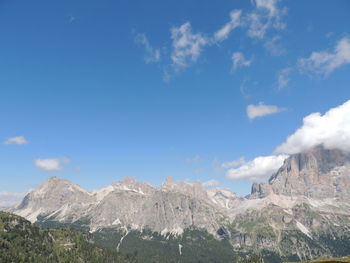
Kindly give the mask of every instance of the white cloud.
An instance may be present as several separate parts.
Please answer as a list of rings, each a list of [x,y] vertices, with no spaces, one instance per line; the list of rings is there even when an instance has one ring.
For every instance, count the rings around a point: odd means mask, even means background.
[[[277,113],[284,111],[286,111],[286,108],[282,108],[274,105],[266,105],[262,102],[261,101],[258,105],[254,105],[252,104],[247,106],[247,115],[250,120],[260,117]]]
[[[335,148],[350,152],[350,100],[345,103],[337,107],[331,109],[323,115],[319,112],[310,114],[303,119],[303,124],[294,134],[290,135],[284,143],[276,148],[275,153],[283,153],[292,154],[297,153],[318,145],[322,144],[327,148]]]
[[[28,192],[14,192],[4,191],[0,191],[0,208],[3,208],[10,207],[17,204],[21,202],[24,197],[27,193]]]
[[[145,53],[144,59],[146,63],[159,62],[161,58],[160,50],[158,49],[153,48],[149,42],[149,41],[145,34],[137,34],[135,38],[135,42],[138,44],[143,46],[145,50],[146,55]]]
[[[222,163],[221,167],[224,168],[230,168],[240,166],[246,163],[245,158],[243,157],[241,157],[235,160]]]
[[[227,171],[227,176],[232,179],[248,179],[254,181],[266,180],[282,166],[284,161],[289,155],[273,155],[271,156],[264,156],[258,157],[248,162],[237,168],[232,168]]]
[[[179,27],[173,27],[171,30],[171,36],[172,40],[173,50],[171,57],[173,65],[176,70],[180,70],[185,68],[191,63],[196,62],[202,51],[203,47],[209,43],[206,37],[199,33],[193,35],[191,25],[188,21]]]
[[[243,67],[249,67],[251,65],[252,61],[253,60],[249,60],[244,57],[243,53],[239,52],[235,52],[234,54],[233,52],[232,59],[233,64],[232,68],[232,72],[236,71],[238,68]]]
[[[256,8],[267,11],[269,17],[273,17],[279,14],[279,10],[277,7],[277,2],[280,0],[255,0],[255,2]]]
[[[242,11],[240,10],[232,10],[230,14],[230,18],[231,20],[227,23],[220,29],[214,33],[214,40],[215,42],[219,42],[223,41],[227,39],[231,31],[235,29],[237,27],[241,25],[241,19],[240,21]]]
[[[284,13],[286,13],[286,9],[280,10],[277,5],[280,0],[255,0],[254,2],[256,9],[251,13],[247,15],[246,20],[249,26],[248,31],[248,35],[253,38],[257,38],[262,39],[270,28],[281,29],[285,29],[285,24],[281,22],[281,18]]]
[[[307,58],[302,58],[298,60],[300,70],[302,73],[313,74],[317,74],[327,76],[331,73],[336,69],[346,64],[350,64],[350,38],[344,36],[337,44],[334,49],[333,53],[328,52],[326,51],[314,52]]]
[[[350,153],[350,100],[341,105],[331,109],[324,114],[318,113],[320,112],[310,114],[303,119],[303,125],[291,135],[287,137],[286,141],[275,149],[274,154],[276,155],[258,157],[251,161],[242,163],[238,168],[232,168],[227,171],[227,176],[232,179],[248,179],[253,181],[266,179],[279,169],[288,155],[302,152],[318,145],[322,145],[326,148],[331,149],[339,149]],[[229,168],[229,161],[226,165],[222,168]]]
[[[251,0],[254,6],[252,12],[244,14],[242,10],[232,10],[230,13],[230,20],[219,29],[213,33],[210,38],[201,33],[193,33],[191,23],[187,22],[177,27],[172,27],[170,30],[172,43],[171,60],[171,64],[164,69],[163,79],[167,82],[172,78],[172,74],[185,69],[196,62],[201,55],[204,48],[221,42],[227,39],[232,31],[238,27],[246,29],[247,33],[250,37],[263,39],[267,31],[272,28],[280,30],[285,28],[285,24],[281,22],[281,18],[286,12],[286,8],[279,8],[278,4],[281,0]],[[278,36],[273,38],[265,43],[266,48],[274,55],[281,55],[286,51],[275,42],[280,39]],[[152,59],[146,59],[146,61],[158,61],[157,57],[161,58],[150,45],[145,35],[140,35],[138,42],[142,43]],[[252,61],[245,59],[236,61],[241,58],[242,53],[235,53],[232,58],[234,61],[233,71],[242,66],[249,66]]]
[[[214,187],[219,185],[220,184],[219,181],[212,179],[213,180],[209,180],[203,183],[203,186],[206,187]]]
[[[36,167],[45,171],[50,171],[48,172],[55,171],[59,171],[64,169],[64,165],[70,162],[70,161],[68,158],[64,157],[60,158],[54,158],[40,159],[36,159],[34,162]]]
[[[28,143],[26,139],[25,140],[24,136],[15,136],[17,137],[12,137],[5,140],[4,144],[14,144],[21,145],[26,144]]]
[[[288,84],[290,80],[290,76],[289,76],[292,70],[292,68],[291,67],[287,67],[278,72],[277,78],[278,80],[278,89],[281,90],[287,87]]]

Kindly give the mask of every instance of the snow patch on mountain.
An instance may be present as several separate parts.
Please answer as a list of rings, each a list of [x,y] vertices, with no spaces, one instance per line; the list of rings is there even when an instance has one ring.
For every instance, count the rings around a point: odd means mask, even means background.
[[[296,225],[299,229],[299,230],[310,238],[312,239],[310,232],[303,224],[298,221],[296,221]]]

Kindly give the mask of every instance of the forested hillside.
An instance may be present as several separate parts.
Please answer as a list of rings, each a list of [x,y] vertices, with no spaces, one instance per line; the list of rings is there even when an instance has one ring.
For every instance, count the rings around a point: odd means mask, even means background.
[[[110,249],[102,248],[95,245],[90,234],[68,228],[56,229],[42,229],[32,224],[28,221],[18,216],[4,212],[0,212],[0,263],[28,263],[32,262],[39,263],[73,263],[77,262],[96,263],[100,262],[103,263],[107,262],[112,263],[132,263],[133,261],[124,257],[115,251]]]

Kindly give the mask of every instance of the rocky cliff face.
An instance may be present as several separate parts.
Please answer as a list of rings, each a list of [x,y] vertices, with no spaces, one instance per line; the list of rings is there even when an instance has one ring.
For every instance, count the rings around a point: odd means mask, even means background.
[[[227,240],[234,250],[238,253],[261,250],[283,259],[297,260],[323,256],[340,256],[350,252],[350,161],[350,155],[338,150],[329,150],[319,146],[306,152],[290,156],[279,170],[272,176],[267,184],[261,183],[253,184],[251,194],[245,198],[239,196],[226,189],[206,189],[200,183],[176,182],[170,177],[158,188],[153,187],[147,183],[141,183],[132,178],[127,178],[96,191],[87,191],[64,179],[50,178],[41,186],[27,195],[19,206],[12,208],[11,211],[38,223],[53,222],[69,224],[84,222],[91,232],[104,233],[104,229],[115,229],[119,234],[118,248],[126,235],[135,230],[143,234],[145,230],[155,232],[166,239],[170,236],[180,239],[184,232],[194,229],[208,232],[219,240]],[[153,237],[139,235],[141,243]]]
[[[169,177],[159,188],[155,188],[147,183],[141,183],[132,178],[126,178],[122,181],[118,181],[97,191],[87,191],[76,185],[64,179],[52,177],[37,189],[29,193],[19,205],[9,210],[34,222],[38,220],[55,220],[61,222],[89,221],[89,227],[91,231],[106,227],[119,227],[124,229],[128,228],[140,230],[147,228],[165,234],[170,233],[181,235],[186,228],[193,227],[204,229],[215,235],[227,217],[222,211],[228,209],[236,201],[241,199],[235,194],[225,189],[205,189],[200,182],[192,184],[185,182],[175,182]]]
[[[272,191],[276,194],[290,196],[302,196],[319,199],[332,198],[343,200],[350,200],[350,191],[348,191],[350,184],[350,154],[348,154],[336,149],[331,150],[323,148],[322,146],[318,146],[306,152],[293,155],[286,159],[283,165],[269,180],[269,186],[263,185],[254,185],[252,193],[264,197]]]

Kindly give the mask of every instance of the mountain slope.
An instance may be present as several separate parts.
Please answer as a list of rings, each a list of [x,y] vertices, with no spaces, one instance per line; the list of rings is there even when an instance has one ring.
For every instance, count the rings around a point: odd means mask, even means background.
[[[114,251],[100,248],[93,244],[92,240],[92,236],[76,230],[68,229],[43,230],[33,225],[28,221],[18,216],[0,211],[0,262],[12,263],[31,262],[39,263],[60,262],[89,262],[93,263],[102,262],[108,262],[131,263],[131,260],[126,259]]]
[[[202,228],[214,235],[228,217],[222,212],[239,200],[238,196],[223,189],[207,191],[200,183],[192,184],[184,182],[175,183],[170,178],[159,188],[154,188],[145,183],[139,183],[128,177],[124,181],[116,182],[98,191],[86,191],[80,187],[64,179],[52,177],[37,189],[29,193],[24,199],[21,204],[14,208],[9,210],[34,222],[52,220],[69,223],[80,221],[88,222],[88,228],[92,231],[105,227],[118,226],[141,230],[145,227],[163,234],[170,232],[174,234],[180,234],[188,227]]]

